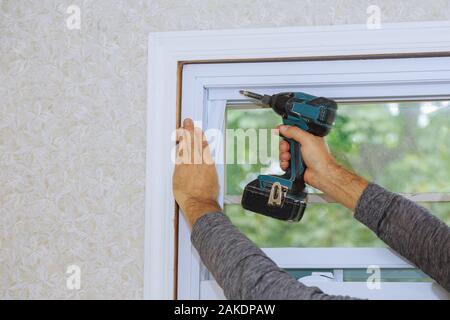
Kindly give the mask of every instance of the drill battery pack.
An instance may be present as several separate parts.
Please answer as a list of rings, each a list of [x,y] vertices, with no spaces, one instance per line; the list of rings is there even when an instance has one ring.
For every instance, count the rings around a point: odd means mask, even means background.
[[[306,207],[306,193],[302,193],[301,195],[294,195],[287,194],[282,198],[282,202],[278,205],[274,205],[270,204],[271,190],[264,188],[260,188],[259,182],[258,178],[248,184],[245,188],[242,199],[242,205],[244,209],[262,214],[277,219],[287,221],[297,222],[301,220]]]

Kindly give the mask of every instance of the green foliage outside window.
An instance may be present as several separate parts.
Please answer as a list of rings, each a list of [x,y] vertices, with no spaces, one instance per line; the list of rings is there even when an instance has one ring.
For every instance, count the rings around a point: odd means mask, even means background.
[[[327,138],[330,149],[340,164],[366,178],[379,184],[392,191],[404,193],[450,192],[450,104],[446,101],[429,102],[369,103],[340,104],[335,127]],[[351,212],[338,204],[309,204],[302,222],[295,224],[284,222],[247,212],[238,204],[225,205],[225,211],[235,225],[259,246],[264,247],[375,247],[384,245],[372,232],[353,218]],[[271,130],[282,121],[271,109],[229,109],[227,113],[227,128],[232,129],[266,128]],[[241,195],[246,183],[256,178],[259,173],[276,170],[278,154],[273,154],[274,163],[270,168],[260,164],[227,164],[226,175],[226,194],[231,195]],[[450,225],[450,203],[440,202],[421,204]],[[259,148],[250,149],[247,144],[245,154],[258,153]],[[227,142],[227,153],[233,144]]]

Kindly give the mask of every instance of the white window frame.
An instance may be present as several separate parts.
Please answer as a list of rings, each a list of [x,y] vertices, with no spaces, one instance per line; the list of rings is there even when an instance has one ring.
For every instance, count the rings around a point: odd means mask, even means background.
[[[312,85],[310,76],[294,75],[288,79],[288,73],[272,73],[270,82],[267,80],[266,67],[274,62],[264,62],[264,69],[256,63],[248,64],[246,68],[231,68],[223,64],[212,64],[205,68],[193,63],[263,61],[285,59],[311,61],[303,65],[306,69],[317,60],[325,60],[328,67],[333,68],[331,60],[340,60],[343,64],[346,59],[365,58],[390,58],[394,55],[448,56],[450,51],[450,22],[445,22],[421,23],[384,24],[382,29],[370,30],[363,26],[348,26],[293,28],[157,33],[149,34],[149,60],[147,154],[144,287],[144,298],[173,299],[178,294],[178,298],[200,298],[200,279],[204,278],[199,260],[190,244],[188,229],[182,217],[179,223],[179,242],[176,238],[177,232],[176,210],[171,189],[171,178],[174,165],[169,161],[173,143],[171,136],[180,118],[177,113],[178,99],[182,97],[182,117],[189,116],[196,120],[202,120],[204,107],[208,106],[208,101],[219,98],[239,99],[235,87],[255,88],[268,92],[273,88],[285,88],[302,83],[309,86],[307,91],[312,93],[320,87],[320,94],[335,98],[342,101],[355,96],[345,89],[345,85],[363,84],[362,88],[372,88],[364,95],[368,99],[380,100],[387,97],[383,93],[383,84],[388,80],[386,74],[377,81],[374,68],[371,84],[363,76],[336,70],[344,77],[333,86],[340,85],[334,94],[323,94],[325,88],[331,93],[324,80],[317,77]],[[391,65],[397,72],[392,73],[391,85],[396,82],[396,92],[392,92],[388,98],[396,97],[400,98],[447,97],[450,91],[448,70],[443,70],[430,65],[424,69],[416,68],[414,75],[407,70],[401,70],[401,59]],[[381,248],[383,255],[389,265],[406,266],[408,262]],[[268,254],[283,265],[281,258],[276,258],[269,249]],[[180,91],[180,70],[183,71],[183,85]],[[177,261],[181,275],[176,281]],[[405,95],[406,90],[413,87],[415,91]],[[178,241],[178,256],[175,248]],[[434,197],[448,196],[439,194]]]
[[[205,129],[219,127],[224,118],[211,126],[207,115],[213,113],[216,106],[215,101],[233,101],[234,105],[248,100],[240,96],[238,91],[242,88],[267,94],[288,91],[305,91],[312,94],[325,96],[341,101],[356,101],[416,99],[421,100],[449,98],[450,88],[450,57],[435,58],[381,59],[364,60],[281,62],[210,64],[193,64],[185,66],[183,76],[182,118],[190,117],[203,124]],[[382,268],[415,268],[386,248],[314,248],[299,249],[293,248],[271,249],[264,248],[268,255],[282,267],[304,269],[321,268],[331,268],[337,271],[347,268],[366,268],[371,265],[376,265]],[[188,298],[194,299],[220,297],[220,295],[208,295],[204,293],[205,285],[210,278],[206,272],[202,272],[202,266],[189,240],[190,233],[183,219],[181,219],[180,226],[178,297],[183,299]],[[377,298],[384,296],[403,298],[441,298],[445,296],[441,291],[431,290],[437,285],[429,283],[407,283],[395,285],[403,290],[392,291],[391,284],[382,284],[382,290],[369,291],[365,283],[345,283],[338,280],[332,283],[308,282],[321,288],[326,292],[366,298]],[[449,193],[415,194],[412,198],[428,202],[449,200]],[[312,195],[307,202],[329,202],[324,196]],[[225,203],[241,203],[239,198],[226,196]],[[218,166],[219,178],[223,185],[225,173],[222,166]]]

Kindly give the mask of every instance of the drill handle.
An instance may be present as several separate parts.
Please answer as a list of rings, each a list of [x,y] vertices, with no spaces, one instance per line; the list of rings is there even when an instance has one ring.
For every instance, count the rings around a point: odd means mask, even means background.
[[[296,141],[292,139],[285,139],[290,145],[290,154],[291,156],[289,170],[285,174],[290,176],[286,177],[293,182],[293,192],[297,194],[303,191],[305,187],[304,176],[305,171],[306,167],[302,157],[301,150],[301,145]]]

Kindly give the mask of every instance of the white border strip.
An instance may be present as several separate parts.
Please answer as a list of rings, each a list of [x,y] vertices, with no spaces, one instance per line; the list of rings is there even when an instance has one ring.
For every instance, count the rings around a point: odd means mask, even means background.
[[[172,147],[171,134],[176,125],[177,65],[182,61],[245,59],[273,59],[289,57],[314,57],[373,54],[439,52],[450,52],[450,21],[392,24],[383,24],[382,29],[370,30],[364,25],[348,25],[342,26],[223,30],[158,33],[149,33],[148,59],[147,138],[145,224],[144,299],[172,299],[174,280],[174,204],[171,188],[171,176],[173,168],[170,162],[170,152]]]

